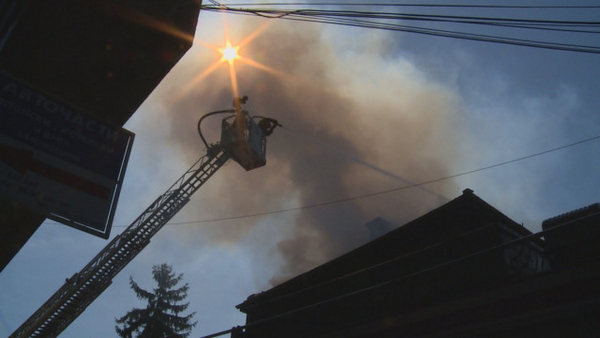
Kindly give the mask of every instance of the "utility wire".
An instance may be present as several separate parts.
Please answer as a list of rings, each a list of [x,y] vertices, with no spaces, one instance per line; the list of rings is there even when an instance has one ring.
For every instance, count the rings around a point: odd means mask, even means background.
[[[265,18],[328,24],[393,31],[398,31],[450,38],[515,45],[537,48],[596,54],[600,54],[600,46],[585,45],[519,38],[497,35],[476,34],[457,30],[438,29],[394,23],[394,21],[411,22],[418,22],[422,24],[436,23],[485,26],[505,29],[534,30],[540,30],[574,34],[600,34],[600,21],[523,19],[523,18],[441,15],[388,12],[340,10],[302,9],[287,10],[264,8],[253,9],[221,5],[217,6],[206,5],[201,8],[206,11],[216,11],[236,14],[260,16]],[[600,8],[600,6],[592,6],[588,9]]]
[[[259,15],[271,18],[280,18],[286,16],[319,17],[330,18],[336,17],[357,18],[383,19],[388,20],[408,20],[431,21],[459,23],[517,23],[534,25],[571,26],[583,26],[598,27],[600,21],[562,20],[551,20],[510,18],[468,16],[404,13],[390,12],[377,12],[346,10],[330,10],[308,9],[287,10],[267,9],[258,9],[238,8],[206,5],[201,9],[212,11],[222,11],[236,13]]]
[[[281,19],[297,21],[332,24],[344,26],[366,28],[405,32],[433,36],[475,41],[495,43],[545,49],[546,49],[595,54],[600,54],[600,47],[581,45],[557,43],[551,43],[543,41],[514,38],[498,37],[499,36],[477,34],[456,32],[455,31],[425,28],[420,27],[383,23],[377,23],[355,20],[351,21],[337,18],[335,19],[323,20],[316,18],[286,18]]]
[[[265,216],[326,206],[348,202],[404,190],[422,186],[464,176],[491,169],[522,161],[537,157],[568,148],[600,139],[600,135],[578,141],[524,156],[467,171],[416,183],[381,191],[354,196],[324,202],[289,208],[256,213],[225,217],[202,220],[177,222],[166,223],[169,225],[181,225],[216,222],[255,217]],[[122,226],[114,226],[117,227],[124,227]]]
[[[257,2],[249,3],[239,2],[237,3],[227,3],[226,6],[245,6],[249,7],[258,6],[283,6],[287,7],[306,6],[316,6],[314,7],[331,6],[346,7],[353,6],[376,7],[415,7],[438,8],[464,8],[483,9],[487,8],[492,9],[593,9],[600,8],[600,5],[483,5],[461,4],[425,4],[403,3],[371,3],[349,2],[263,2]]]

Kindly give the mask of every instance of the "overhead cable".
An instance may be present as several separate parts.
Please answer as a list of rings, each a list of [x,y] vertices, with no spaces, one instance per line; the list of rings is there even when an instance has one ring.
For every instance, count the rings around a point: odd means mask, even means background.
[[[552,31],[573,34],[600,34],[600,21],[594,20],[561,20],[479,16],[427,14],[395,12],[361,11],[340,9],[336,10],[312,9],[300,9],[286,10],[270,8],[261,8],[235,7],[223,5],[217,6],[206,5],[201,8],[205,11],[214,11],[237,14],[258,16],[271,19],[279,19],[365,28],[412,33],[459,39],[506,44],[537,48],[596,54],[600,54],[600,46],[566,43],[551,41],[510,37],[511,33],[505,29],[533,31],[537,30]],[[476,25],[503,29],[503,35],[493,34],[481,34],[471,33],[465,30],[432,28],[422,26],[433,23],[442,23],[448,25]],[[406,25],[405,22],[418,23],[422,25]]]
[[[329,201],[288,208],[249,214],[201,220],[176,222],[168,223],[168,225],[180,225],[206,223],[265,216],[326,206],[343,203],[395,192],[435,183],[487,170],[522,161],[537,157],[568,148],[593,141],[600,140],[600,135],[592,137],[539,152],[475,169],[416,183],[394,188],[370,193],[347,197]]]
[[[306,6],[321,7],[326,6],[347,7],[351,6],[372,7],[403,7],[448,8],[499,9],[599,9],[600,5],[482,5],[466,4],[430,3],[432,4],[421,3],[417,4],[413,3],[402,3],[384,2],[380,3],[358,2],[318,2],[306,1],[304,2],[257,2],[249,3],[245,2],[233,3],[227,3],[227,6],[244,6],[248,7],[263,6],[293,7],[300,6]]]

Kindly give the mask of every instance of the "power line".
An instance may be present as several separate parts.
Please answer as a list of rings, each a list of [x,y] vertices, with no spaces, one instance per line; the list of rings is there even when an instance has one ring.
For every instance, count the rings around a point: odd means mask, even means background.
[[[486,26],[505,29],[534,30],[552,31],[573,34],[600,34],[600,21],[564,20],[548,20],[522,18],[444,15],[389,12],[343,10],[300,9],[286,10],[267,8],[245,8],[220,5],[201,7],[206,11],[216,11],[236,14],[260,16],[265,18],[338,25],[343,26],[405,32],[458,39],[497,43],[547,49],[596,54],[600,54],[600,46],[574,44],[496,35],[475,34],[464,31],[431,28],[394,23],[394,21],[429,23],[437,23]],[[600,8],[600,6],[583,6],[577,9],[591,9]],[[466,5],[445,5],[445,7],[452,6],[468,7]],[[509,6],[497,8],[518,8]],[[344,4],[336,4],[343,7]]]
[[[443,181],[491,169],[537,157],[568,148],[600,139],[600,135],[592,137],[539,152],[494,164],[463,172],[416,183],[414,183],[404,186],[381,191],[354,196],[318,203],[311,204],[295,207],[276,210],[241,215],[200,220],[190,221],[170,222],[166,225],[184,225],[225,221],[248,218],[265,216],[327,206],[376,196],[418,187]],[[126,225],[115,225],[112,227],[126,227]]]
[[[285,20],[332,24],[353,27],[364,28],[413,33],[425,35],[475,41],[495,43],[536,48],[595,54],[600,54],[600,47],[581,45],[544,42],[546,41],[501,37],[497,36],[467,33],[445,30],[403,25],[383,23],[374,23],[366,21],[339,19],[340,18],[325,20],[310,18],[280,18]]]
[[[291,2],[287,3],[281,2],[262,2],[242,3],[227,3],[226,6],[246,6],[250,7],[265,6],[283,6],[287,7],[306,6],[314,6],[318,7],[327,6],[337,6],[341,7],[346,6],[383,7],[415,7],[438,8],[467,8],[480,9],[484,8],[495,9],[593,9],[600,8],[600,5],[483,5],[461,4],[425,4],[403,3],[371,3],[349,2]]]
[[[409,20],[432,21],[460,23],[491,23],[502,22],[527,24],[536,25],[555,25],[559,26],[568,25],[598,27],[600,21],[562,20],[552,20],[513,18],[485,17],[479,16],[466,16],[431,14],[401,13],[395,12],[374,12],[370,11],[338,10],[302,9],[289,10],[236,8],[227,6],[215,6],[205,5],[201,9],[211,11],[222,11],[235,13],[259,15],[269,18],[282,18],[288,16],[319,17],[330,18],[336,17],[357,18],[382,19],[389,20]]]
[[[459,173],[441,177],[404,186],[381,191],[354,196],[318,203],[311,204],[295,207],[276,210],[256,213],[233,216],[216,218],[203,220],[175,222],[169,223],[167,225],[183,225],[203,223],[208,223],[233,220],[246,218],[266,216],[271,215],[314,208],[321,207],[348,202],[352,201],[381,195],[422,186],[439,182],[491,169],[526,160],[544,155],[561,150],[600,139],[600,135],[592,137],[539,152],[475,169]],[[118,228],[123,226],[114,226]]]

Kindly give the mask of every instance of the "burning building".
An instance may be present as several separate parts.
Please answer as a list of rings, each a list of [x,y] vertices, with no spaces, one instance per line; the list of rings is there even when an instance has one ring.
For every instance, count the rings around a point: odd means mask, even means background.
[[[352,251],[264,292],[252,295],[237,308],[248,315],[246,325],[232,331],[232,336],[246,338],[263,337],[472,337],[476,336],[521,337],[541,336],[558,337],[575,334],[586,337],[595,336],[600,326],[597,320],[600,310],[600,292],[597,287],[600,276],[600,257],[598,253],[600,204],[595,205],[547,220],[543,231],[535,235],[475,195],[472,190],[467,189],[458,198]]]

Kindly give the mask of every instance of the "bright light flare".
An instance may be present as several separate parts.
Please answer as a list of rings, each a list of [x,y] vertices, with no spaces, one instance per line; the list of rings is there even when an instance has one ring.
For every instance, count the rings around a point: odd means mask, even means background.
[[[198,39],[194,39],[194,44],[203,46],[216,52],[221,53],[222,57],[197,76],[187,85],[183,87],[180,95],[184,95],[211,73],[217,69],[221,64],[227,61],[228,65],[232,89],[234,97],[239,97],[235,60],[277,76],[283,77],[290,79],[291,77],[283,73],[243,56],[238,53],[242,49],[261,33],[275,21],[267,21],[259,27],[239,43],[234,46],[232,46],[227,25],[225,21],[225,17],[223,17],[225,40],[226,44],[224,48],[215,45]]]
[[[240,58],[239,57],[238,53],[239,47],[232,47],[230,43],[231,42],[227,42],[226,47],[218,50],[222,53],[222,61],[227,61],[231,63],[236,59]]]

